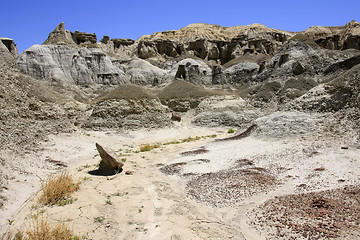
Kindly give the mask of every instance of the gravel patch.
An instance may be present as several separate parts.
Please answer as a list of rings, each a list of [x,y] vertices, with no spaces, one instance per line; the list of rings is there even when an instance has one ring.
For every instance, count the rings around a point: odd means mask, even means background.
[[[219,207],[229,206],[261,192],[269,192],[277,183],[276,178],[265,172],[254,168],[252,169],[245,169],[225,170],[217,172],[201,174],[200,176],[196,176],[187,183],[186,190],[189,197],[210,206]]]
[[[182,169],[182,166],[188,164],[185,162],[177,162],[179,163],[175,163],[167,165],[159,169],[159,170],[165,174],[170,175],[172,175],[179,174]]]
[[[269,200],[249,214],[252,219],[251,224],[260,231],[267,233],[266,239],[327,239],[331,238],[350,239],[360,239],[360,233],[359,229],[360,223],[360,186],[347,186],[342,188],[318,192],[314,192],[303,194],[281,196],[273,199]]]

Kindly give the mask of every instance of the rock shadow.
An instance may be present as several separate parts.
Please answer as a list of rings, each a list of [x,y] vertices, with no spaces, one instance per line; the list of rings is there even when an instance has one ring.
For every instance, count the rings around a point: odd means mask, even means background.
[[[123,170],[123,168],[113,168],[106,165],[102,160],[99,165],[99,168],[95,170],[92,170],[88,172],[90,175],[101,176],[110,176],[118,174],[122,172]]]

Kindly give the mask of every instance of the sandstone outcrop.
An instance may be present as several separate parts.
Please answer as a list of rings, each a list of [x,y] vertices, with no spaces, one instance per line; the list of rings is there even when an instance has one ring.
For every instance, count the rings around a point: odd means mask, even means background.
[[[326,112],[328,111],[333,112],[339,111],[343,109],[352,109],[350,108],[358,109],[360,106],[360,85],[359,81],[360,77],[360,66],[359,64],[329,82],[321,84],[317,86],[293,101],[289,103],[288,107],[293,109],[302,110],[308,110]]]
[[[92,48],[86,48],[78,49],[68,45],[52,45],[35,45],[26,50],[18,56],[17,60],[20,70],[25,73],[38,79],[64,83],[83,86],[87,86],[97,84],[112,85],[116,85],[128,82],[118,60],[112,58],[100,49]]]
[[[144,128],[154,128],[163,127],[171,125],[170,115],[170,110],[165,106],[162,105],[157,96],[148,91],[142,87],[134,85],[122,85],[117,88],[94,100],[93,110],[90,116],[83,123],[85,128],[100,129],[114,129],[125,128],[129,129],[146,127]]]
[[[157,91],[158,98],[149,96],[114,98],[110,97],[94,103],[91,115],[84,122],[84,126],[94,128],[153,127],[171,124],[170,111],[184,112],[201,106],[201,102],[212,96],[221,94],[201,87],[222,87],[254,100],[254,105],[266,103],[288,103],[306,93],[317,85],[331,81],[360,63],[360,52],[357,43],[359,36],[359,23],[351,22],[342,27],[313,27],[303,32],[296,33],[271,29],[257,23],[247,26],[224,27],[206,24],[192,24],[179,30],[160,32],[142,37],[136,41],[129,39],[115,39],[105,36],[98,42],[95,34],[90,34],[77,31],[73,32],[66,30],[63,23],[57,26],[43,45],[35,45],[25,51],[16,58],[21,71],[36,78],[48,81],[54,85],[58,83],[69,86],[79,85],[93,98],[102,91],[111,89],[115,86],[120,85],[127,89],[126,84],[153,87],[165,87]],[[231,107],[226,109],[219,107],[208,110],[196,110],[196,116],[192,123],[199,125],[215,125],[240,126],[252,120],[262,113]]]
[[[86,120],[84,125],[86,128],[99,129],[117,129],[124,128],[128,129],[143,128],[156,128],[168,126],[171,124],[169,110],[161,104],[159,100],[155,99],[111,99],[95,104],[91,116]]]
[[[178,63],[174,65],[167,76],[168,80],[168,82],[170,82],[175,79],[179,78],[191,83],[201,85],[211,85],[212,71],[210,67],[202,60],[197,60],[189,58],[188,58],[178,62]]]
[[[217,25],[205,24],[193,24],[176,31],[168,31],[155,33],[151,35],[141,37],[138,41],[138,56],[143,59],[164,55],[168,57],[189,56],[196,57],[207,60],[213,60],[219,63],[223,64],[235,58],[243,55],[247,53],[252,54],[264,54],[271,55],[277,52],[278,47],[290,37],[293,35],[292,33],[268,28],[260,24],[253,24],[248,26],[222,27]]]
[[[97,37],[95,33],[91,33],[93,34],[78,31],[72,32],[68,30],[65,30],[65,26],[64,22],[62,22],[50,33],[47,39],[43,44],[47,45],[52,44],[64,44],[79,45],[92,46],[96,46],[97,41]],[[96,44],[94,45],[88,45],[90,44]]]
[[[47,79],[85,86],[96,84],[111,85],[130,83],[155,86],[169,83],[177,77],[193,83],[202,85],[221,84],[236,84],[257,81],[264,81],[275,76],[290,76],[296,78],[304,75],[313,76],[321,74],[324,68],[328,68],[334,62],[345,61],[347,56],[354,58],[354,54],[334,52],[326,52],[325,49],[337,49],[353,51],[359,48],[359,23],[353,21],[342,27],[313,27],[299,33],[289,32],[268,28],[260,24],[253,24],[248,26],[222,27],[217,25],[203,24],[192,24],[179,30],[160,32],[141,37],[136,41],[129,39],[112,39],[108,36],[104,36],[100,42],[96,42],[96,35],[77,31],[73,32],[66,30],[64,23],[59,24],[49,36],[42,46],[36,45],[23,52],[18,58],[19,67],[23,72],[39,79]]]
[[[192,121],[192,123],[199,126],[216,127],[221,126],[238,127],[242,127],[247,124],[251,123],[252,121],[260,116],[265,113],[253,108],[247,104],[245,100],[240,97],[232,96],[212,96],[203,100],[195,109],[196,114]]]
[[[127,62],[122,65],[125,73],[126,77],[131,84],[133,84],[145,86],[156,86],[160,85],[164,83],[164,79],[168,72],[155,66],[144,60],[140,59],[135,59]]]
[[[10,52],[11,53],[16,56],[18,53],[17,47],[13,39],[2,37],[0,37],[0,50],[2,51],[6,51],[6,50]]]
[[[353,20],[344,26],[336,27],[325,27],[317,26],[311,27],[302,33],[312,38],[319,46],[328,49],[337,50],[356,49],[360,50],[360,23]]]
[[[302,95],[312,88],[322,82],[326,82],[337,76],[347,69],[355,65],[358,60],[359,50],[350,49],[343,51],[330,50],[320,47],[311,39],[302,35],[297,35],[284,43],[277,53],[265,64],[263,71],[256,75],[256,81],[262,82],[250,92],[258,98],[267,101],[272,100],[276,95],[280,101],[288,101],[285,99],[293,99]]]
[[[12,39],[8,38],[0,37],[0,67],[9,67],[14,69],[18,69],[17,62],[16,64],[17,49],[16,45]]]

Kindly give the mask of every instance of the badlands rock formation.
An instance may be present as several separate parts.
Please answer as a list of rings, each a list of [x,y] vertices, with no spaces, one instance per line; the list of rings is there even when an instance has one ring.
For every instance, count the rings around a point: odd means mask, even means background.
[[[36,45],[24,51],[17,59],[20,69],[25,73],[37,78],[85,86],[96,84],[111,85],[130,83],[141,85],[159,85],[171,82],[176,76],[197,84],[235,84],[258,80],[264,81],[274,75],[285,75],[293,77],[320,74],[333,63],[340,62],[358,54],[354,49],[359,50],[359,24],[353,21],[342,27],[313,27],[303,32],[297,33],[271,29],[259,24],[254,24],[247,26],[237,26],[228,28],[215,25],[203,24],[192,24],[179,30],[155,33],[151,35],[142,37],[135,41],[128,39],[111,39],[106,35],[99,43],[95,34],[84,33],[77,31],[73,33],[65,29],[64,23],[59,24],[49,36],[43,45]]]
[[[174,111],[184,112],[197,107],[203,99],[195,94],[197,87],[189,87],[173,80],[178,78],[190,83],[210,88],[229,88],[232,94],[253,99],[252,104],[274,103],[288,103],[301,96],[320,84],[325,84],[347,71],[360,62],[360,48],[358,43],[360,25],[353,21],[342,27],[312,27],[303,32],[297,33],[271,29],[259,24],[254,24],[247,26],[224,27],[206,24],[192,24],[179,30],[162,32],[142,37],[135,41],[128,39],[111,39],[107,35],[98,43],[96,35],[77,31],[73,32],[65,30],[64,22],[58,25],[43,44],[30,47],[17,57],[17,64],[22,72],[57,87],[61,91],[80,101],[87,103],[101,92],[108,91],[119,85],[133,84],[150,87],[165,86],[173,82],[177,88],[183,88],[185,92],[195,95],[191,97],[177,96],[181,91],[172,90],[168,87],[157,93],[159,100],[144,100],[125,98],[119,95],[113,99],[95,103],[93,112],[84,125],[88,127],[110,127],[137,126],[142,125],[146,118],[156,120],[154,126],[169,125],[167,116],[145,117],[144,113],[155,112],[146,107],[140,111],[137,106],[160,106],[159,101]],[[228,111],[222,107],[206,112],[197,109],[197,116],[193,123],[203,125],[210,124],[241,125],[253,120],[259,114],[252,110],[240,111]],[[127,123],[120,121],[130,117],[122,111],[108,112],[116,106],[124,106],[132,112],[131,116],[139,116]],[[119,113],[116,120],[105,120],[104,116],[114,118],[115,112]],[[166,113],[170,110],[156,108],[156,112]]]
[[[78,139],[87,139],[93,148],[95,137],[100,136],[118,149],[125,147],[129,164],[135,171],[126,184],[119,184],[139,187],[141,194],[148,193],[154,206],[180,199],[177,194],[185,189],[187,198],[184,210],[173,204],[175,214],[170,216],[185,218],[190,229],[199,224],[204,229],[222,228],[218,235],[241,236],[247,215],[243,214],[255,204],[249,198],[268,191],[267,198],[285,194],[345,187],[341,183],[354,184],[358,179],[358,164],[355,156],[359,155],[360,97],[360,24],[353,21],[341,27],[312,27],[302,32],[289,32],[268,28],[260,24],[246,26],[224,27],[206,24],[192,24],[179,30],[155,33],[135,40],[111,38],[105,35],[99,42],[96,34],[65,30],[64,22],[58,25],[43,44],[33,46],[18,55],[14,40],[0,37],[0,165],[0,207],[20,195],[18,189],[5,191],[20,183],[27,190],[22,196],[24,201],[40,183],[37,174],[43,176],[55,169],[37,155],[29,158],[24,155],[41,149],[39,142],[46,141],[51,134],[77,132],[74,143],[53,145],[59,156],[67,156],[69,166],[80,159],[82,149],[91,160],[89,147]],[[200,203],[212,206],[232,206],[240,202],[248,206],[234,214],[227,214],[222,210],[211,210],[211,214],[199,217],[186,215],[194,209],[201,208]],[[282,223],[281,232],[266,230],[265,237],[290,239],[301,236],[311,236],[311,229],[288,234],[288,223]],[[159,157],[150,152],[138,157],[129,142],[135,145],[152,143],[161,153],[167,145],[171,151]],[[224,137],[229,128],[244,129],[255,125],[253,131],[230,138],[234,141],[211,142],[215,131]],[[181,181],[166,185],[167,177],[158,171],[161,165],[163,169],[172,170]],[[176,159],[183,142],[194,148],[198,140],[205,146],[186,152]],[[205,240],[214,234],[196,228],[196,232],[186,236],[190,239],[200,232]],[[14,211],[0,220],[0,234],[4,228]],[[257,211],[251,222],[264,221],[261,211]],[[161,220],[169,224],[167,236],[173,236],[174,222]],[[127,223],[125,235],[131,232],[132,239],[138,233]],[[266,226],[257,224],[255,228],[262,232],[274,223],[268,222]],[[86,222],[93,226],[96,216],[88,215]],[[156,224],[147,237],[163,229]],[[173,139],[170,134],[175,131],[181,132],[181,138]],[[156,212],[148,218],[159,220],[163,215]],[[240,143],[233,140],[246,135],[247,140]],[[133,209],[132,214],[116,218],[125,218],[132,223]],[[348,165],[337,168],[338,158]],[[113,230],[119,225],[115,220],[109,226]],[[136,206],[136,216],[142,217],[140,209]],[[206,154],[196,160],[194,154]],[[271,200],[265,211],[272,210]],[[203,136],[192,135],[194,129]],[[106,180],[99,185],[114,184]],[[107,130],[103,134],[92,130]],[[98,185],[81,190],[96,189]],[[82,172],[84,179],[90,172]],[[121,145],[115,139],[121,137]],[[127,205],[134,204],[131,198]],[[166,189],[169,185],[178,187]],[[185,183],[181,189],[177,185]],[[359,237],[356,230],[353,236]],[[272,217],[282,219],[281,215]],[[164,197],[166,191],[171,194]],[[225,219],[217,219],[221,215]]]
[[[249,103],[244,107],[239,107],[242,98],[250,98],[252,107],[275,107],[279,104],[292,108],[311,108],[298,102],[315,89],[331,89],[321,92],[327,96],[331,94],[331,98],[323,97],[325,102],[311,104],[315,109],[340,110],[345,104],[328,103],[328,99],[334,99],[338,92],[348,91],[350,96],[357,96],[348,86],[346,91],[334,82],[341,82],[344,74],[360,63],[360,51],[359,42],[360,24],[354,21],[340,27],[312,27],[303,32],[289,32],[268,28],[260,23],[247,26],[224,27],[206,24],[192,24],[179,30],[160,32],[142,37],[135,41],[130,39],[115,39],[105,36],[97,43],[97,35],[77,31],[73,32],[66,30],[64,22],[58,25],[42,45],[34,45],[17,56],[17,65],[22,72],[51,85],[58,91],[88,105],[88,112],[78,119],[77,124],[92,128],[155,127],[172,125],[170,111],[185,112],[196,108],[193,123],[201,125],[232,125],[241,126],[260,116],[265,112],[249,108]],[[227,95],[233,95],[233,103],[225,107],[220,105],[226,98],[222,97],[204,101],[210,96],[225,94],[218,92],[211,93],[204,88],[223,88]],[[10,40],[3,39],[1,47],[16,55],[16,48]],[[100,101],[92,101],[95,97],[112,96]],[[205,107],[206,103],[219,107],[211,108]],[[151,93],[141,87],[152,87]],[[153,97],[146,97],[140,92],[149,94]],[[128,96],[129,91],[139,93]],[[357,73],[354,69],[350,75]],[[319,105],[326,107],[315,107]]]

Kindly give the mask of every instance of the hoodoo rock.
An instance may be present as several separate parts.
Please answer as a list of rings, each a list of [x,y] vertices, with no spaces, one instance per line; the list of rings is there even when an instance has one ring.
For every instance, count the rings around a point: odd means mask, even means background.
[[[98,170],[100,174],[108,175],[115,174],[121,170],[121,169],[124,165],[113,150],[109,148],[105,148],[100,145],[96,142],[96,147],[99,153],[102,160],[99,166],[99,170]]]
[[[18,53],[17,47],[16,44],[15,44],[13,39],[2,37],[0,37],[0,49],[2,49],[6,51],[6,50],[10,52],[11,53],[16,56]]]
[[[18,69],[18,67],[16,63],[16,59],[15,59],[18,53],[18,51],[16,45],[12,39],[3,37],[0,37],[0,67],[5,66],[7,66],[13,68]]]

